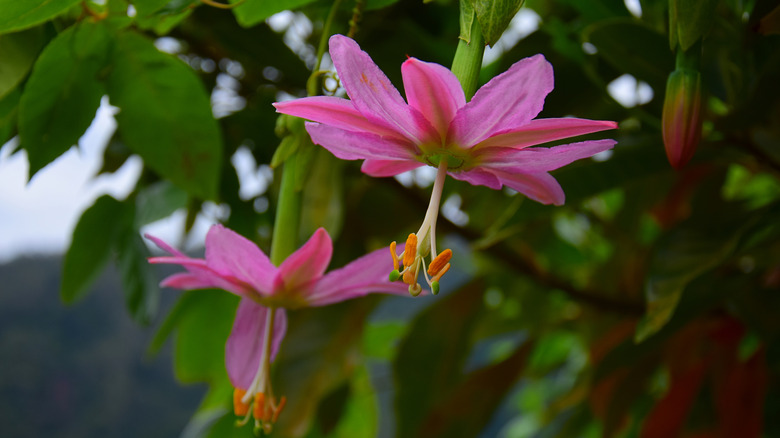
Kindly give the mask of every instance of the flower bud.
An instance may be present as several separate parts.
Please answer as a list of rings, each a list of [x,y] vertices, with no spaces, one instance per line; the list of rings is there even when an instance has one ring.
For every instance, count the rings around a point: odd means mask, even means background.
[[[692,157],[701,138],[701,76],[698,71],[690,69],[676,69],[668,78],[662,117],[662,123],[663,139],[668,159],[671,165],[676,169],[682,168]]]

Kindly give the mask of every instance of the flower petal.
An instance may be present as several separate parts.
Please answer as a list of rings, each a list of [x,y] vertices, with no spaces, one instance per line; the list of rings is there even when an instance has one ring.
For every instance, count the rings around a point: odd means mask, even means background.
[[[407,171],[415,169],[424,165],[423,163],[416,161],[400,160],[365,159],[361,167],[362,172],[373,177],[385,177],[394,176]]]
[[[363,52],[355,41],[342,35],[333,35],[329,41],[330,53],[340,79],[343,85],[357,110],[367,117],[375,117],[385,122],[404,137],[419,143],[423,142],[434,133],[433,129],[424,117],[405,102],[398,91],[373,61],[367,53]]]
[[[148,234],[144,234],[144,237],[150,240],[157,246],[161,249],[173,255],[182,257],[186,257],[186,255],[172,247],[160,239],[154,236]]]
[[[374,134],[349,131],[317,123],[306,123],[306,128],[313,142],[326,148],[337,157],[344,160],[366,159],[370,158],[387,159],[412,159],[416,151],[416,147],[410,143],[390,137],[381,137]]]
[[[425,116],[442,137],[446,139],[448,128],[458,109],[467,103],[461,84],[453,73],[447,68],[439,64],[424,62],[414,58],[410,58],[402,64],[402,72],[404,88],[409,105],[416,109]]]
[[[612,148],[615,144],[616,140],[607,139],[575,143],[547,148],[543,147],[536,147],[520,149],[493,147],[479,150],[479,156],[483,163],[483,167],[492,170],[497,169],[513,173],[520,173],[531,174],[547,172],[567,165],[577,160],[589,157]]]
[[[320,279],[306,298],[310,306],[322,306],[362,296],[371,293],[387,293],[401,295],[408,295],[408,286],[402,282],[390,282],[388,277],[392,267],[392,260],[389,248],[385,247],[379,250],[374,251],[351,262],[342,268],[333,270]],[[403,252],[404,244],[397,246],[396,251]]]
[[[211,288],[215,288],[222,289],[240,296],[248,296],[256,292],[252,286],[228,274],[223,274],[215,271],[207,265],[206,260],[192,258],[185,256],[180,257],[150,257],[147,262],[154,264],[177,264],[186,268],[188,272],[186,273],[175,274],[164,279],[160,284],[163,287],[171,287],[185,290]],[[185,279],[185,276],[190,277]]]
[[[206,244],[205,258],[209,267],[215,271],[224,275],[229,275],[252,286],[260,293],[267,294],[272,291],[272,281],[277,268],[272,264],[266,255],[252,242],[231,230],[218,224],[211,227],[206,237]]]
[[[332,256],[333,247],[331,238],[324,228],[319,228],[303,246],[294,252],[280,265],[274,284],[274,289],[278,290],[282,286],[289,291],[295,291],[300,287],[320,278],[327,268]]]
[[[495,175],[485,170],[478,168],[466,171],[449,171],[449,175],[458,180],[465,181],[473,185],[477,186],[479,185],[488,187],[495,190],[501,189],[502,184]]]
[[[517,149],[576,136],[617,128],[617,122],[571,118],[551,118],[549,119],[538,119],[532,120],[527,124],[512,130],[493,135],[477,145],[478,148],[499,147],[511,147]]]
[[[505,72],[495,77],[477,91],[473,99],[458,111],[450,126],[450,134],[449,141],[466,148],[472,146],[501,131],[515,129],[529,122],[542,110],[545,97],[553,88],[553,68],[540,53],[516,62]]]
[[[491,169],[490,171],[496,175],[503,185],[515,190],[540,203],[545,204],[563,205],[565,199],[565,195],[560,185],[554,177],[547,173],[526,174],[522,173],[514,173],[498,170]]]
[[[330,96],[315,96],[282,102],[277,102],[273,104],[277,112],[302,118],[350,131],[370,132],[382,136],[393,136],[398,137],[398,133],[383,120],[369,120],[355,108],[352,102],[346,99]]]
[[[226,342],[225,362],[228,375],[233,386],[237,388],[245,389],[249,388],[261,364],[266,321],[270,310],[263,306],[249,299],[242,299],[239,304],[231,333]],[[275,359],[278,350],[287,328],[287,321],[285,309],[276,309],[273,328],[271,351],[271,362]]]

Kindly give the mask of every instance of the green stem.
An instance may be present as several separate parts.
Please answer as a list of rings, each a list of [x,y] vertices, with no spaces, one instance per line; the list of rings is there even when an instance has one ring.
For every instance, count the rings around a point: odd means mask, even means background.
[[[291,254],[297,249],[297,238],[300,220],[301,200],[301,193],[296,190],[296,175],[300,170],[295,153],[284,162],[283,167],[279,169],[282,173],[270,254],[270,259],[272,263],[278,266]],[[321,63],[330,33],[330,28],[340,4],[342,0],[334,0],[333,4],[323,27],[322,35],[318,44],[317,59],[313,70],[307,81],[307,91],[309,96],[319,95],[319,78]],[[298,135],[298,133],[291,133],[290,135]]]
[[[300,216],[300,193],[295,190],[297,167],[296,155],[294,154],[284,162],[282,169],[282,175],[273,232],[270,259],[274,265],[279,266],[297,247],[297,238]]]
[[[475,17],[472,22],[471,33],[471,41],[468,43],[460,38],[451,69],[462,85],[467,100],[470,100],[477,88],[478,80],[485,47],[480,25]]]
[[[698,71],[699,69],[701,54],[702,50],[701,39],[695,43],[687,50],[683,52],[682,48],[678,47],[676,57],[676,70],[687,70]]]

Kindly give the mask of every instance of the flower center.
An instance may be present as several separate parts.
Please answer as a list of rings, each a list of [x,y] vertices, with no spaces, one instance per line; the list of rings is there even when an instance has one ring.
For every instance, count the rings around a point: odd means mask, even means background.
[[[433,151],[427,151],[422,155],[422,160],[433,167],[440,167],[443,158],[447,165],[446,168],[452,170],[457,170],[462,168],[467,162],[467,156],[461,156],[458,154],[454,154],[451,150],[445,149],[438,149]]]

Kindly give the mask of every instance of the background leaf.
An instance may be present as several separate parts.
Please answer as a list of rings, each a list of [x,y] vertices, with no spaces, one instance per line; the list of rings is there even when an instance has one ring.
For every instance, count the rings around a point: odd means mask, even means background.
[[[60,296],[65,303],[72,303],[84,297],[91,285],[102,271],[110,259],[122,229],[126,227],[132,212],[126,205],[108,195],[104,195],[96,200],[94,204],[83,213],[74,230],[71,245],[66,253],[63,265],[62,280],[60,286]]]
[[[215,199],[222,157],[221,150],[222,145],[218,126],[211,113],[209,100],[193,71],[179,60],[158,51],[151,41],[133,32],[123,32],[117,36],[116,49],[112,59],[114,66],[108,79],[108,90],[111,103],[121,108],[117,118],[118,130],[128,147],[140,155],[148,166],[194,196],[204,199]]]
[[[32,1],[0,0],[0,33],[5,33],[25,29],[49,20],[63,13],[71,7],[79,3],[79,0],[48,0]]]
[[[0,35],[0,59],[4,59],[0,67],[0,98],[4,97],[8,92],[12,90],[26,77],[39,53],[44,43],[44,31],[41,27],[10,34]]]
[[[101,75],[106,63],[112,39],[106,27],[101,24],[81,23],[65,30],[47,45],[36,62],[24,89],[19,106],[19,132],[21,145],[28,153],[31,177],[42,168],[74,145],[83,134],[94,118],[102,97],[105,93]]]

